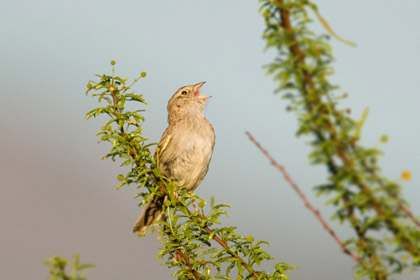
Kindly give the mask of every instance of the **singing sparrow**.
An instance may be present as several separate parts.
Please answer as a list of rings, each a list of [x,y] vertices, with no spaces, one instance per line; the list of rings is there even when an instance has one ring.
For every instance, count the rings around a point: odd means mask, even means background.
[[[181,187],[193,192],[197,186],[201,183],[207,173],[215,142],[215,134],[212,126],[206,118],[204,114],[204,108],[207,100],[210,96],[200,95],[200,89],[205,82],[202,82],[194,85],[186,86],[179,88],[168,102],[168,126],[163,134],[159,145],[161,149],[158,151],[159,163],[159,168],[162,175],[175,182]],[[133,232],[137,232],[144,233],[147,227],[151,225],[156,221],[161,220],[163,216],[161,211],[164,200],[164,197],[156,197],[147,203],[137,220],[133,228]]]

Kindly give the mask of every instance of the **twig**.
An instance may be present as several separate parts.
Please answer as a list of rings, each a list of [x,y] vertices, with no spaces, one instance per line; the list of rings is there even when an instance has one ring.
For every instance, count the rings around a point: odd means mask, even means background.
[[[243,266],[257,279],[259,279],[260,275],[259,272],[255,271],[249,264],[238,255],[234,252],[232,250],[226,242],[216,235],[214,235],[213,239],[218,243],[231,255],[239,261],[240,261]],[[207,226],[205,226],[204,229],[210,237],[211,233],[212,235],[212,230]]]
[[[198,273],[194,268],[193,270],[192,264],[191,264],[189,256],[185,254],[179,249],[178,250],[177,248],[176,253],[178,257],[183,259],[189,268],[190,271],[193,275],[196,280],[200,280],[201,279]]]
[[[226,250],[230,255],[238,260],[256,279],[259,279],[260,275],[260,273],[254,270],[252,266],[250,265],[243,259],[230,248],[226,241],[221,238],[216,234],[213,236],[213,240],[214,240]],[[208,226],[204,226],[203,228],[206,233],[210,236],[211,235],[213,231]],[[206,217],[200,213],[198,208],[196,207],[194,203],[192,203],[194,209],[197,214],[201,216],[205,219]],[[191,214],[190,210],[186,207],[187,212],[188,212],[190,216]]]
[[[401,203],[399,203],[399,208],[413,221],[416,225],[420,227],[420,222],[414,215],[410,210]]]
[[[314,208],[305,195],[295,182],[293,180],[284,167],[277,162],[270,154],[253,136],[250,132],[246,131],[245,134],[249,137],[250,141],[254,143],[261,152],[267,157],[271,164],[275,167],[281,172],[285,179],[290,185],[302,200],[304,204],[315,216],[321,224],[326,231],[331,235],[336,242],[343,250],[347,254],[356,262],[361,265],[361,260],[349,250],[345,247],[343,243],[327,223],[318,210]]]

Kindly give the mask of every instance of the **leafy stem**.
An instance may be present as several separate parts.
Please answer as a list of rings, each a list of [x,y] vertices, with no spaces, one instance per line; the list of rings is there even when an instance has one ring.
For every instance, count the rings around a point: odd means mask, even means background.
[[[131,167],[126,175],[120,174],[117,179],[121,182],[117,188],[127,185],[136,185],[141,192],[136,197],[142,197],[142,205],[156,197],[164,197],[162,211],[165,215],[165,219],[156,223],[154,227],[160,234],[163,246],[157,257],[168,257],[166,264],[170,267],[179,267],[174,275],[181,279],[230,279],[228,275],[234,271],[238,274],[237,279],[287,279],[285,272],[292,268],[284,263],[277,263],[272,274],[258,271],[253,268],[255,264],[259,265],[262,261],[274,259],[262,249],[260,245],[268,243],[263,241],[254,242],[253,237],[245,237],[235,234],[235,227],[226,227],[212,228],[213,224],[220,224],[219,217],[228,213],[223,209],[229,205],[220,204],[216,205],[212,197],[209,213],[205,214],[204,207],[206,203],[203,199],[194,194],[177,187],[176,183],[169,180],[160,173],[158,166],[159,159],[151,154],[150,147],[157,144],[146,144],[147,139],[142,136],[141,123],[144,119],[139,110],[131,112],[125,110],[125,105],[128,100],[143,104],[147,104],[141,95],[135,94],[130,88],[142,77],[146,77],[144,72],[132,84],[126,85],[127,80],[114,75],[114,66],[112,76],[105,75],[96,75],[101,79],[97,82],[90,80],[87,92],[98,98],[99,102],[105,101],[107,106],[94,109],[87,113],[87,118],[96,117],[100,115],[107,115],[111,120],[106,123],[98,134],[102,139],[98,142],[106,141],[112,144],[111,151],[103,158],[124,159],[121,165]],[[222,247],[214,249],[211,239]],[[193,203],[198,199],[200,210]],[[191,204],[195,211],[190,211]]]

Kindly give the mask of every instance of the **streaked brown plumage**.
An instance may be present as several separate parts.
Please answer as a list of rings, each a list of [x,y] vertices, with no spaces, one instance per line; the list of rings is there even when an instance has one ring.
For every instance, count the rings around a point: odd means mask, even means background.
[[[211,96],[200,95],[200,89],[204,82],[195,85],[185,86],[179,89],[170,99],[167,106],[168,114],[168,126],[163,134],[160,142],[159,159],[159,168],[161,173],[169,179],[176,182],[179,186],[193,192],[197,186],[201,183],[207,173],[215,142],[215,137],[213,128],[209,121],[204,117],[204,109],[207,99]],[[161,210],[164,198],[160,197],[149,201],[138,218],[133,228],[133,232],[137,232],[144,233],[148,226],[152,225],[156,221],[162,219],[162,215]]]

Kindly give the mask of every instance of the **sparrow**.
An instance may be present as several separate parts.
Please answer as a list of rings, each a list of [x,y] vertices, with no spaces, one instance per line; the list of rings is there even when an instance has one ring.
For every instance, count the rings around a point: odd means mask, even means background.
[[[167,106],[168,116],[168,126],[164,132],[160,141],[158,150],[156,155],[159,159],[159,169],[161,174],[170,180],[175,182],[180,188],[184,188],[189,191],[193,192],[203,180],[208,170],[215,143],[215,137],[214,130],[210,122],[206,118],[204,114],[204,109],[207,99],[212,96],[200,95],[200,89],[205,82],[182,87],[176,91],[170,99]],[[143,235],[147,228],[155,222],[163,219],[162,207],[166,196],[160,196],[149,200],[136,221],[133,228],[133,232],[139,232],[139,236]]]

